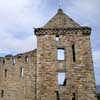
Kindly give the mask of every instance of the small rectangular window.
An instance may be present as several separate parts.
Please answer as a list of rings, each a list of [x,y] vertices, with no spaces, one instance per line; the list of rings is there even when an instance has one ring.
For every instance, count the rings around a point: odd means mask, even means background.
[[[3,64],[5,64],[5,59],[3,59]]]
[[[1,98],[3,98],[4,94],[4,90],[1,90]]]
[[[72,100],[75,100],[75,93],[73,93],[73,95]]]
[[[29,60],[28,56],[25,57],[25,62],[28,62]]]
[[[65,50],[63,48],[59,48],[58,50],[57,48],[57,60],[64,60],[65,58]]]
[[[72,47],[73,57],[73,62],[77,61],[76,60],[75,53],[75,45],[73,43]]]
[[[24,68],[22,66],[20,69],[20,77],[23,78],[24,74]]]
[[[58,75],[58,85],[60,85],[65,86],[66,84],[65,72],[59,72]]]
[[[56,91],[57,100],[60,100],[59,93],[60,92]]]
[[[55,38],[57,42],[58,40],[59,42],[59,35],[57,34]]]
[[[5,74],[4,72],[5,75],[5,79],[7,76],[7,69],[5,69]]]

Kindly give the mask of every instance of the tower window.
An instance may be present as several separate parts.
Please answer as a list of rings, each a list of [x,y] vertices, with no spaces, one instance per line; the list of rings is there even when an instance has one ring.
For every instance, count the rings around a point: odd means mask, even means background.
[[[59,35],[56,35],[55,39],[57,40],[55,41],[59,41]]]
[[[22,66],[20,69],[20,77],[23,78],[24,74],[24,68]]]
[[[65,86],[66,84],[65,72],[59,72],[58,75],[58,85]]]
[[[1,98],[5,97],[4,96],[4,90],[1,90]]]
[[[65,52],[64,48],[60,48],[58,49],[57,50],[57,60],[64,60],[65,58]]]
[[[5,79],[7,76],[7,69],[5,69]]]
[[[73,62],[77,61],[76,60],[75,53],[75,45],[73,43],[72,47],[73,57]]]

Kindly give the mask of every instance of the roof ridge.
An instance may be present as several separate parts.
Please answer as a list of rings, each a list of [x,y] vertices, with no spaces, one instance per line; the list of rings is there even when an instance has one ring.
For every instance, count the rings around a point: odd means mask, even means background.
[[[57,13],[54,15],[55,16],[51,18],[47,23],[48,24],[46,24],[41,28],[63,28],[76,27],[80,27],[80,25],[74,21],[74,20],[64,13],[62,9],[58,9]]]

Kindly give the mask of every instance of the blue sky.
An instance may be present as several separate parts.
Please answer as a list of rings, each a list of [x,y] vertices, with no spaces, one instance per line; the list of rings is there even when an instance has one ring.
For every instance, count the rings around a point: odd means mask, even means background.
[[[15,54],[28,51],[36,48],[37,47],[36,38],[34,35],[33,30],[34,27],[40,27],[44,25],[50,18],[54,16],[58,8],[58,0],[0,0],[0,56],[4,56],[7,54]],[[61,0],[61,6],[65,13],[71,17],[77,22],[83,26],[89,26],[92,28],[91,41],[94,63],[95,74],[96,80],[96,84],[99,85],[100,85],[100,62],[100,45],[99,47],[100,41],[100,10],[100,0]]]

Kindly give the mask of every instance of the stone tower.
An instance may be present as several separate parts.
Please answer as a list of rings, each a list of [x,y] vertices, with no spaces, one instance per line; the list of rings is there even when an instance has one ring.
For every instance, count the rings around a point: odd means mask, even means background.
[[[63,12],[62,9],[59,9],[57,13],[44,27],[35,29],[35,33],[37,37],[38,46],[37,47],[37,70],[36,68],[37,73],[37,77],[36,96],[36,100],[96,100],[96,96],[95,81],[94,75],[93,62],[92,57],[90,40],[91,28],[87,27],[83,27],[81,26]]]

